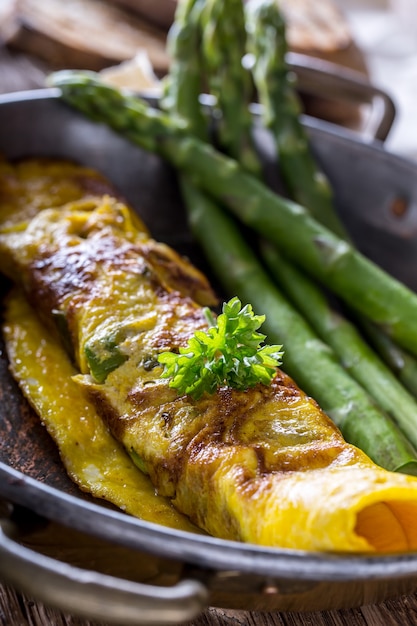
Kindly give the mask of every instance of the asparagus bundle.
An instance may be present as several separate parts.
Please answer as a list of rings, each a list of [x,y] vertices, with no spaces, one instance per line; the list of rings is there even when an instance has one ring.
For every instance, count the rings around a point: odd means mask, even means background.
[[[320,376],[313,386],[315,396],[339,426],[347,439],[366,450],[384,466],[412,473],[417,470],[414,451],[386,416],[377,409],[358,385],[347,376],[331,353],[317,338],[269,281],[254,255],[248,249],[237,228],[214,204],[182,175],[181,186],[191,227],[227,291],[241,295],[246,289],[249,302],[259,301],[259,284],[262,285],[262,299],[270,293],[267,319],[271,318],[269,337],[284,337],[290,348],[290,371],[298,381],[302,377],[306,362],[315,360]],[[244,100],[241,87],[247,78],[241,63],[245,42],[240,42],[240,53],[226,64],[221,64],[221,54],[211,59],[214,50],[209,46],[203,47],[202,60],[198,52],[199,27],[197,21],[193,22],[195,37],[190,36],[190,22],[186,22],[186,14],[195,9],[195,0],[185,0],[177,12],[175,27],[170,34],[170,45],[172,58],[171,73],[166,81],[168,97],[163,100],[164,108],[177,115],[197,134],[200,127],[198,121],[201,115],[194,78],[200,74],[197,59],[205,65],[207,78],[210,84],[227,86],[227,103],[218,136],[224,150],[233,151],[240,142],[251,150],[251,158],[247,159],[247,151],[242,151],[242,166],[251,167],[256,161],[260,172],[260,164],[251,144],[250,131],[245,118],[240,122],[230,118],[234,110],[248,109],[249,95]],[[242,4],[227,3],[228,10],[224,11],[222,1],[210,0],[201,14],[205,29],[212,34],[219,15],[222,14],[222,29],[216,29],[216,39],[227,37],[241,17]],[[178,67],[185,74],[189,72],[191,80],[177,79]],[[362,413],[368,416],[366,423],[356,418]],[[219,93],[218,103],[221,107],[223,98]],[[291,359],[293,349],[298,358]],[[329,374],[334,384],[327,383]],[[350,404],[356,411],[345,409]],[[220,51],[227,47],[219,43]]]

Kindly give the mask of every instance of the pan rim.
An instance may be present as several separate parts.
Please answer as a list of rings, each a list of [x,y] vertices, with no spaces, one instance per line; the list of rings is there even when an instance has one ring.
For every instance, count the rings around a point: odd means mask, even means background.
[[[29,508],[41,516],[96,536],[167,558],[172,558],[207,568],[222,570],[234,570],[289,579],[319,581],[352,581],[405,578],[417,576],[417,553],[384,556],[358,555],[350,556],[262,547],[173,529],[139,519],[104,507],[97,503],[91,503],[34,479],[0,461],[0,495],[15,504]],[[344,142],[356,144],[358,148],[369,150],[382,158],[394,158],[415,169],[415,165],[406,158],[385,152],[381,142],[375,141],[365,144],[355,137],[355,133],[326,122],[305,117],[303,122],[311,132],[322,132]],[[46,88],[0,95],[0,106],[40,100],[59,100],[59,89]]]
[[[45,518],[91,535],[158,556],[217,570],[229,570],[295,580],[322,582],[326,581],[341,582],[386,579],[398,579],[417,575],[417,553],[397,554],[383,556],[361,555],[346,555],[271,548],[182,531],[139,519],[119,511],[106,508],[95,502],[88,502],[28,476],[0,461],[0,495],[13,503],[27,508]]]

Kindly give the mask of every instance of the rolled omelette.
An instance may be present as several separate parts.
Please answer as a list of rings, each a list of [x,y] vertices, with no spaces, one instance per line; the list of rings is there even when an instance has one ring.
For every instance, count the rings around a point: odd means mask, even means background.
[[[0,192],[0,269],[18,283],[49,333],[62,341],[75,367],[71,380],[86,394],[114,438],[121,444],[140,472],[148,476],[157,492],[202,530],[218,537],[274,547],[331,552],[377,553],[413,551],[417,548],[417,479],[378,468],[363,452],[345,442],[337,428],[312,399],[306,396],[284,372],[278,369],[270,387],[260,384],[243,392],[224,386],[197,401],[170,388],[157,359],[160,352],[179,350],[196,331],[208,328],[202,306],[215,298],[205,278],[185,260],[165,245],[155,242],[137,216],[121,199],[110,194],[86,193],[85,184],[76,185],[78,192],[61,204],[51,191],[49,203],[12,212],[22,175],[8,171],[9,191]],[[22,390],[30,397],[27,385],[20,379]]]

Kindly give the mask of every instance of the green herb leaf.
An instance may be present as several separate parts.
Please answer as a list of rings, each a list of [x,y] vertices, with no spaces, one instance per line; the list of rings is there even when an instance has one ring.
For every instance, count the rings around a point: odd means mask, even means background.
[[[109,373],[116,369],[126,361],[128,357],[120,351],[119,345],[120,341],[121,329],[117,329],[102,337],[94,337],[85,343],[84,351],[91,374],[97,382],[102,383],[105,381]]]
[[[260,383],[267,385],[271,382],[277,367],[282,363],[282,346],[274,345],[262,345],[266,336],[257,331],[265,320],[265,316],[256,316],[250,304],[243,307],[239,299],[235,297],[223,305],[222,314],[215,320],[212,313],[207,307],[203,310],[210,326],[207,332],[197,331],[186,346],[180,348],[179,353],[167,352],[159,354],[158,361],[165,366],[162,377],[171,378],[170,387],[177,389],[179,393],[185,393],[198,400],[204,393],[213,394],[219,386],[226,385],[243,390]]]

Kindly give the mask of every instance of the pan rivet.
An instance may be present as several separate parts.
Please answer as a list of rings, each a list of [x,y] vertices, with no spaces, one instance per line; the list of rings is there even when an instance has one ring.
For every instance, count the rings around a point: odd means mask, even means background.
[[[406,213],[408,209],[408,202],[405,198],[401,197],[396,197],[392,202],[390,208],[390,210],[393,216],[399,218],[403,217]]]

